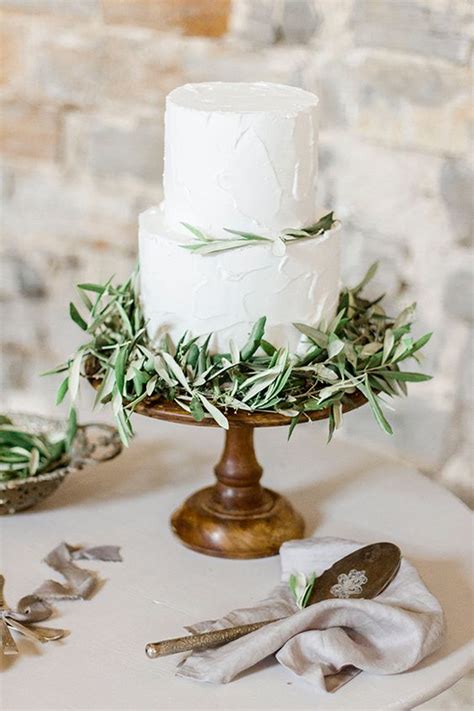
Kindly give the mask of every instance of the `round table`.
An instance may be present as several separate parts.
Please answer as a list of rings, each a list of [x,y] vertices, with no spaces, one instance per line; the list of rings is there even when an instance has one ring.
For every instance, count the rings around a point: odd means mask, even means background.
[[[181,634],[183,625],[219,616],[235,607],[246,606],[262,598],[279,579],[279,557],[253,560],[233,560],[205,557],[182,546],[169,529],[169,514],[191,488],[208,483],[222,434],[214,429],[187,428],[136,418],[138,436],[129,449],[113,461],[70,477],[56,494],[35,509],[2,519],[1,569],[6,578],[6,596],[11,605],[53,574],[40,560],[63,539],[72,544],[117,544],[122,547],[123,563],[88,562],[83,567],[98,570],[105,582],[91,600],[57,603],[57,616],[46,624],[68,628],[72,634],[62,642],[38,647],[17,637],[22,654],[18,658],[2,657],[2,707],[14,709],[230,709],[409,709],[433,697],[462,677],[472,665],[472,634],[470,612],[473,582],[471,545],[473,516],[454,496],[408,466],[347,441],[339,435],[331,445],[325,447],[326,428],[318,423],[298,428],[289,444],[280,428],[257,432],[256,449],[266,464],[268,484],[281,490],[304,515],[307,535],[333,535],[365,542],[392,540],[415,565],[446,611],[448,630],[444,644],[438,652],[407,673],[391,676],[360,675],[333,694],[321,695],[269,659],[225,686],[202,685],[174,677],[177,656],[149,661],[144,652],[146,642]]]

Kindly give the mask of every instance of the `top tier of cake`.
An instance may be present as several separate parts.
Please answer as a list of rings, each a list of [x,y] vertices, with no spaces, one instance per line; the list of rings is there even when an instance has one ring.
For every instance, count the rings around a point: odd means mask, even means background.
[[[223,228],[243,230],[272,236],[289,227],[295,228],[309,226],[316,218],[318,98],[313,94],[294,87],[264,83],[230,83],[212,82],[186,85],[173,90],[167,97],[165,123],[164,213],[167,227],[180,231],[182,222],[189,223],[215,236],[232,237]]]

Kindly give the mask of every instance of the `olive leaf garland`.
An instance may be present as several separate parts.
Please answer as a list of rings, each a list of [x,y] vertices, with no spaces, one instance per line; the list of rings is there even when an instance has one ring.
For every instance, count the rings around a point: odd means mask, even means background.
[[[212,237],[196,227],[187,223],[182,223],[194,236],[194,242],[179,245],[189,251],[203,255],[211,254],[263,243],[270,243],[275,256],[284,256],[286,249],[286,243],[317,238],[321,236],[332,228],[337,222],[332,211],[322,217],[313,225],[303,229],[284,229],[277,238],[266,237],[252,233],[225,228],[226,232],[235,235],[235,239],[220,239]]]
[[[58,390],[57,403],[61,402],[68,392],[72,404],[69,417],[75,418],[75,404],[82,374],[91,376],[90,362],[94,363],[93,376],[99,382],[95,405],[111,404],[121,439],[126,446],[133,434],[130,417],[139,402],[152,396],[175,402],[198,421],[210,416],[223,428],[229,427],[225,412],[275,412],[289,417],[289,436],[304,414],[316,410],[329,409],[329,440],[342,422],[342,406],[348,396],[358,390],[367,398],[376,421],[386,433],[393,434],[383,410],[383,398],[407,394],[407,383],[429,380],[431,376],[422,373],[402,371],[399,364],[411,357],[418,361],[420,351],[430,339],[431,332],[414,341],[410,331],[415,312],[414,304],[405,309],[395,318],[388,316],[381,305],[382,297],[370,301],[360,293],[373,276],[377,265],[372,265],[363,280],[354,288],[341,290],[337,315],[329,324],[318,326],[294,323],[306,345],[305,352],[296,356],[283,347],[277,348],[264,338],[266,317],[262,316],[253,326],[247,343],[240,350],[231,340],[228,353],[212,354],[209,349],[210,335],[204,338],[185,333],[175,345],[167,334],[155,345],[148,336],[138,293],[138,267],[123,285],[114,286],[110,280],[105,284],[80,284],[78,288],[87,313],[84,318],[74,304],[70,305],[70,316],[89,338],[67,362],[48,372],[66,374]]]

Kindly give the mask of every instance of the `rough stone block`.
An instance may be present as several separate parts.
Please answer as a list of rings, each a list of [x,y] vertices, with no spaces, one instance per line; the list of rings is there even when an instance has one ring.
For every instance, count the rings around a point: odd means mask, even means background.
[[[369,298],[375,298],[385,293],[385,304],[388,311],[394,312],[406,305],[408,298],[404,291],[406,252],[403,244],[388,240],[381,240],[379,234],[361,232],[355,225],[344,221],[343,226],[345,243],[346,247],[342,256],[342,273],[343,283],[349,286],[357,284],[362,278],[366,270],[372,263],[377,262],[379,266],[377,272],[367,288],[366,292]]]
[[[71,16],[76,19],[88,19],[97,15],[100,9],[100,0],[0,0],[0,10],[29,14],[55,14],[63,16]]]
[[[12,170],[5,164],[0,166],[0,197],[5,208],[7,208],[7,202],[13,194],[14,188],[14,175]]]
[[[296,46],[287,46],[284,52],[276,51],[272,48],[263,48],[247,49],[243,54],[239,47],[220,44],[211,48],[197,44],[191,43],[183,49],[183,70],[189,82],[208,81],[210,76],[214,81],[246,81],[253,82],[256,78],[256,66],[258,66],[258,80],[302,86],[302,69],[307,61],[307,55],[306,51]]]
[[[76,169],[81,166],[94,175],[104,177],[130,176],[148,182],[160,183],[162,173],[163,135],[162,127],[163,117],[154,113],[147,117],[140,116],[120,119],[116,116],[90,115],[71,115],[66,122],[67,150],[69,164]]]
[[[322,133],[321,141],[327,154],[326,163],[320,170],[318,201],[334,208],[342,223],[343,235],[348,229],[348,235],[344,245],[345,257],[358,264],[361,271],[379,256],[386,262],[381,272],[387,280],[394,296],[400,294],[400,301],[416,300],[430,330],[440,323],[443,310],[441,304],[443,280],[434,276],[442,274],[451,255],[454,241],[447,213],[439,197],[439,176],[443,159],[414,152],[392,150],[364,143],[342,133],[331,135]],[[354,233],[359,233],[359,244],[351,238]],[[354,252],[356,257],[349,256]]]
[[[0,290],[0,317],[2,324],[0,339],[2,351],[2,365],[0,376],[2,396],[17,392],[28,393],[30,403],[38,401],[38,409],[43,409],[40,405],[53,405],[54,395],[60,381],[59,377],[39,378],[39,374],[50,368],[53,364],[63,362],[83,341],[83,334],[68,316],[67,303],[72,300],[79,304],[75,284],[85,281],[104,281],[116,272],[118,281],[128,275],[136,258],[123,250],[120,242],[98,245],[97,242],[74,239],[75,235],[70,231],[63,234],[62,243],[68,247],[62,254],[52,241],[38,240],[34,257],[30,250],[27,257],[23,256],[27,250],[21,250],[22,269],[37,271],[44,281],[46,289],[42,299],[29,298],[24,292],[22,282],[18,280],[15,259],[1,262],[6,274],[2,274],[2,287],[5,275],[9,284],[8,294]]]
[[[468,70],[407,59],[397,60],[368,55],[363,58],[353,75],[358,78],[357,95],[357,116],[355,124],[360,133],[383,142],[430,151],[440,154],[444,152],[450,154],[462,153],[469,149],[472,102]]]
[[[33,258],[28,259],[16,252],[5,255],[2,259],[2,271],[5,276],[9,275],[13,277],[15,288],[15,297],[19,298],[23,297],[27,299],[44,299],[47,294],[46,277],[46,270],[36,254]]]
[[[471,50],[471,40],[466,29],[469,24],[469,11],[460,4],[452,3],[444,7],[441,3],[429,1],[401,0],[386,2],[375,0],[356,0],[352,17],[355,43],[362,46],[369,46],[417,53],[426,56],[439,58],[460,64],[468,64]]]
[[[58,169],[36,167],[16,169],[14,177],[14,190],[8,202],[8,207],[2,216],[2,237],[7,248],[25,251],[42,249],[58,256],[64,255],[63,267],[74,252],[70,245],[83,245],[93,254],[102,244],[113,243],[124,251],[136,245],[136,214],[133,208],[137,192],[129,185],[122,187],[116,184],[97,188],[90,179],[63,175]]]
[[[394,55],[376,50],[355,50],[348,59],[360,74],[361,91],[364,98],[369,99],[371,95],[379,94],[392,98],[393,105],[405,99],[415,105],[435,108],[468,93],[470,71],[463,68],[415,57]]]
[[[71,16],[76,19],[87,19],[96,16],[100,9],[100,0],[0,0],[0,9],[9,12],[15,12],[27,14]]]
[[[313,37],[320,23],[320,18],[317,13],[313,0],[285,0],[283,4],[280,32],[281,39],[289,43],[297,43],[305,44]]]
[[[14,297],[16,292],[16,287],[14,275],[14,270],[12,269],[9,254],[2,250],[0,253],[0,309],[4,308],[1,305]]]
[[[231,3],[230,0],[103,0],[103,8],[105,23],[114,24],[135,25],[153,28],[160,31],[178,30],[187,35],[218,37],[226,33],[227,29]]]
[[[371,144],[342,132],[321,132],[321,145],[326,154],[325,161],[321,167],[319,201],[335,207],[342,219],[349,221],[363,231],[381,235],[412,247],[424,240],[433,250],[453,239],[444,207],[439,201],[439,175],[444,160],[432,155],[425,155],[415,152],[395,150]]]
[[[30,350],[15,343],[3,341],[1,345],[2,355],[2,361],[0,371],[0,389],[3,394],[15,389],[25,390],[30,384],[28,374],[32,367],[31,358],[32,360],[32,354]]]
[[[24,39],[19,37],[17,32],[14,31],[14,27],[10,24],[1,22],[0,27],[0,86],[3,87],[13,83],[13,79],[17,76],[21,68],[22,53],[21,46],[21,40]]]
[[[344,128],[354,121],[354,113],[353,109],[356,99],[354,88],[354,79],[343,61],[330,58],[323,58],[316,53],[312,60],[304,69],[304,88],[314,92],[319,97],[321,110],[319,116],[320,130]],[[324,147],[320,147],[320,162],[324,162]]]
[[[304,45],[310,41],[321,24],[321,16],[317,13],[314,0],[284,0],[280,2],[273,0],[236,0],[233,5],[231,28],[233,36],[255,45],[265,46],[277,43],[283,43]]]
[[[473,245],[474,234],[473,219],[473,200],[474,170],[472,164],[462,159],[447,159],[442,168],[441,175],[441,196],[445,203],[451,223],[456,235],[457,240],[461,246],[469,247]]]
[[[452,272],[448,277],[443,298],[446,311],[451,317],[457,318],[472,323],[474,322],[474,271],[466,266]],[[469,264],[471,254],[466,254],[465,259],[466,265]]]
[[[59,134],[59,116],[56,110],[40,105],[29,105],[24,102],[16,101],[3,102],[0,108],[2,119],[0,123],[0,149],[4,156],[17,157],[22,157],[54,161],[58,156]]]
[[[262,46],[274,44],[279,36],[279,29],[280,25],[277,12],[278,8],[274,0],[238,0],[232,5],[231,27],[231,31],[234,37],[241,39],[254,45],[260,45]]]
[[[95,29],[70,30],[60,27],[51,33],[46,29],[37,33],[30,49],[31,53],[34,58],[28,78],[28,92],[36,97],[73,106],[94,104],[101,98],[102,72],[102,40]]]
[[[347,126],[370,139],[388,145],[419,149],[439,154],[461,154],[469,150],[472,106],[470,73],[468,69],[439,62],[429,62],[418,57],[394,55],[378,50],[365,50],[357,49],[348,52],[344,58],[316,54],[313,59],[312,72],[307,73],[310,89],[312,81],[321,99],[321,113],[322,127]]]
[[[188,78],[183,70],[190,43],[188,39],[179,38],[170,33],[161,34],[158,40],[156,32],[142,28],[118,32],[109,29],[103,39],[102,48],[102,62],[101,67],[104,99],[131,104],[152,105],[163,108],[166,94],[178,85],[186,82]]]

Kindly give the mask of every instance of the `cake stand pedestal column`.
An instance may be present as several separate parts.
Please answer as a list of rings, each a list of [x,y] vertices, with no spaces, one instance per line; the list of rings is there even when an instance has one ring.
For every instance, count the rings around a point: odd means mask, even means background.
[[[301,516],[282,495],[259,485],[263,470],[257,460],[254,447],[254,428],[289,426],[291,419],[281,414],[270,412],[239,412],[226,414],[230,428],[226,431],[224,449],[220,460],[215,468],[217,483],[194,493],[172,515],[171,523],[174,533],[188,547],[204,554],[226,558],[250,559],[269,556],[277,554],[282,543],[288,540],[301,538],[304,533],[304,523]],[[166,401],[156,396],[150,396],[136,405],[135,412],[145,416],[178,424],[202,427],[217,427],[216,421],[207,417],[198,421],[174,402]],[[344,399],[342,408],[345,413],[366,404],[366,398],[357,391]],[[326,419],[330,414],[328,408],[301,414],[301,423]],[[101,382],[90,375],[91,383],[96,389]]]
[[[258,558],[277,554],[282,543],[287,540],[301,538],[304,532],[304,521],[284,497],[259,485],[263,470],[257,460],[254,447],[254,426],[231,426],[226,433],[224,449],[220,460],[215,469],[217,484],[198,491],[188,498],[173,515],[171,521],[173,530],[185,545],[197,551],[210,555],[231,558]]]

